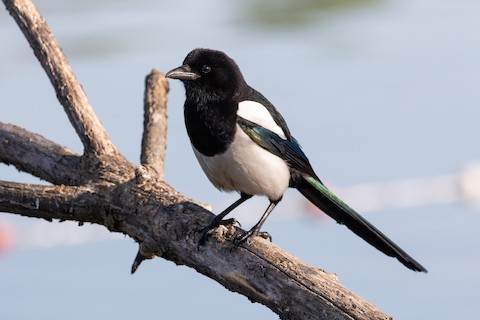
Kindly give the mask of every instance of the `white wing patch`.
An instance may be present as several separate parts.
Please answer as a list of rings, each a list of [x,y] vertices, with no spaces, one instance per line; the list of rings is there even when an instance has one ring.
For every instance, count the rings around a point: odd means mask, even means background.
[[[261,104],[257,102],[247,100],[240,102],[238,108],[237,115],[245,119],[255,123],[265,128],[270,130],[278,135],[284,139],[287,139],[281,127],[277,125],[275,121],[267,109]]]

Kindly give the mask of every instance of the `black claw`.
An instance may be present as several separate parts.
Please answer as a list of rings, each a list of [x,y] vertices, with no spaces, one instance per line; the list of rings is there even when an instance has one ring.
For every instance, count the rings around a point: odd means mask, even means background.
[[[243,243],[244,243],[248,240],[247,239],[251,237],[250,231],[248,231],[239,236],[234,238],[233,241],[234,247],[237,247]]]
[[[218,224],[218,225],[231,226],[236,226],[241,228],[241,226],[240,222],[233,218],[228,218],[230,219],[225,219],[220,221]]]
[[[208,231],[203,231],[203,233],[200,229],[199,232],[202,232],[202,235],[200,239],[197,244],[197,250],[199,250],[201,245],[202,247],[205,243],[208,233]]]
[[[259,236],[266,240],[270,240],[268,241],[272,242],[272,239],[271,235],[267,232],[259,232],[258,235]]]
[[[241,244],[246,242],[251,238],[257,236],[262,237],[262,238],[267,240],[267,239],[271,242],[272,242],[272,238],[270,234],[267,232],[260,232],[254,228],[250,230],[237,237],[233,240],[234,246],[237,247]]]

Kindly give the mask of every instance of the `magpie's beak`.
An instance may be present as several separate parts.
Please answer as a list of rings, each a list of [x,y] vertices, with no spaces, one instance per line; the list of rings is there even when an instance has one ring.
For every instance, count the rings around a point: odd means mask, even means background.
[[[166,75],[167,78],[176,79],[184,81],[191,81],[196,80],[201,77],[200,76],[200,75],[192,71],[189,65],[184,65],[182,66],[169,71]]]

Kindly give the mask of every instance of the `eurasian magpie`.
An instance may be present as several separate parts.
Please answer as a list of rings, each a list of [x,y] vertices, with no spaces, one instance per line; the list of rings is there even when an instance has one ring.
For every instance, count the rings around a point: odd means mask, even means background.
[[[199,244],[204,243],[210,230],[222,224],[232,223],[233,219],[221,220],[231,211],[254,195],[262,195],[268,197],[270,204],[258,222],[249,230],[234,240],[237,245],[244,242],[253,235],[271,239],[269,233],[259,231],[267,217],[281,200],[284,193],[288,187],[295,188],[320,209],[341,224],[345,225],[356,234],[386,255],[395,257],[407,267],[415,271],[427,272],[427,270],[387,237],[329,190],[317,176],[297,141],[292,135],[283,117],[271,103],[260,93],[248,85],[234,60],[221,51],[199,48],[190,52],[183,61],[183,65],[168,72],[165,77],[181,80],[186,88],[186,100],[184,106],[184,115],[186,127],[194,152],[203,170],[213,185],[220,190],[240,192],[240,198],[213,219],[211,223],[204,228]]]

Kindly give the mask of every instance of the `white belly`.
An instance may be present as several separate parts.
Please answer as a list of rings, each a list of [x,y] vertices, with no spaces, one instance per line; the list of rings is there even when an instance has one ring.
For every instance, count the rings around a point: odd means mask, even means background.
[[[237,191],[252,195],[265,195],[271,200],[279,200],[288,187],[290,176],[289,169],[284,160],[261,148],[246,135],[238,125],[235,138],[227,151],[221,154],[210,157],[203,155],[192,146],[196,156],[203,170],[214,186],[221,190],[230,191]]]

